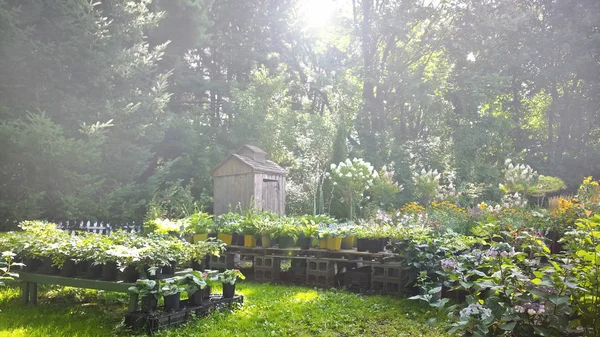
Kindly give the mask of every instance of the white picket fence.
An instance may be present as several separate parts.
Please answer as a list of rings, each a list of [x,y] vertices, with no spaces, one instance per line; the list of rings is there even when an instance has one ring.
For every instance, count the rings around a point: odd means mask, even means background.
[[[118,224],[113,224],[101,222],[93,221],[62,221],[60,222],[56,222],[58,228],[63,230],[68,231],[73,234],[77,231],[82,231],[100,234],[110,235],[114,231],[121,229],[124,231],[131,233],[141,233],[143,230],[143,225],[134,222],[130,223]]]

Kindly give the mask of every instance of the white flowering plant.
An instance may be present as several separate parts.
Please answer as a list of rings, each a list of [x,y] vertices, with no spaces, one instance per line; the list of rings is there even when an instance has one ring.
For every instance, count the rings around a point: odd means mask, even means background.
[[[371,164],[359,158],[355,158],[351,160],[347,159],[339,164],[331,164],[330,169],[327,175],[332,182],[334,189],[340,190],[343,196],[343,201],[349,208],[349,219],[351,220],[355,217],[354,210],[354,204],[360,202],[364,194],[369,188],[373,186],[374,182],[379,176],[377,172]]]
[[[523,192],[537,185],[540,175],[528,165],[524,164],[513,164],[512,159],[505,159],[504,178],[504,183],[499,185],[499,188],[506,193]]]

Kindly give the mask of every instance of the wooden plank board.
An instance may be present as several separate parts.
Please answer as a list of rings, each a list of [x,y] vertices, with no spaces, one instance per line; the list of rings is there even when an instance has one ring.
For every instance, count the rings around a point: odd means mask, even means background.
[[[73,287],[93,289],[117,292],[122,292],[127,293],[130,286],[134,285],[133,283],[129,283],[105,281],[75,278],[39,274],[23,272],[19,272],[19,280],[34,283],[50,284]]]
[[[266,254],[266,255],[279,253],[282,254],[293,254],[300,253],[308,255],[324,255],[339,256],[350,255],[358,257],[379,258],[390,257],[395,255],[393,253],[383,252],[378,253],[360,252],[351,249],[335,251],[322,249],[317,249],[303,250],[298,247],[289,248],[285,249],[275,248],[251,247],[234,246],[227,246],[227,252],[250,252]]]

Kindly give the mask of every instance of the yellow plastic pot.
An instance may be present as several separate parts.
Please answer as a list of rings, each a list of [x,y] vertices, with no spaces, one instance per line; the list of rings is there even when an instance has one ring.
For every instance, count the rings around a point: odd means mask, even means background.
[[[245,235],[244,238],[244,246],[247,247],[256,247],[257,240],[255,236],[253,235]]]
[[[328,250],[337,251],[339,251],[341,248],[342,238],[328,238],[326,243],[327,247]]]
[[[353,236],[349,236],[342,239],[341,246],[342,249],[352,249],[354,244],[355,238],[357,237]]]
[[[222,241],[227,245],[231,245],[232,243],[232,234],[218,234],[217,238]]]
[[[269,235],[262,235],[261,238],[262,247],[264,248],[268,248],[272,247],[271,239]]]
[[[327,249],[327,239],[319,239],[319,248],[326,249]]]
[[[208,234],[206,233],[202,234],[194,234],[192,238],[192,242],[194,243],[202,241],[206,241],[208,238]]]

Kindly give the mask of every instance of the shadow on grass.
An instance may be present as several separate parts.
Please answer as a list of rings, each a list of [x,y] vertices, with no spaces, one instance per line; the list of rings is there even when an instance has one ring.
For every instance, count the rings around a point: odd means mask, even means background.
[[[101,293],[86,291],[74,291],[70,288],[57,289],[49,287],[40,289],[40,297],[37,306],[21,305],[19,289],[14,288],[0,289],[0,337],[9,336],[13,337],[24,336],[32,337],[43,336],[74,336],[78,337],[105,336],[113,336],[118,334],[114,327],[119,325],[124,315],[126,307],[120,300],[120,294]]]

